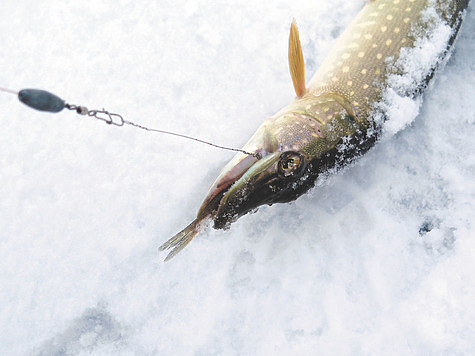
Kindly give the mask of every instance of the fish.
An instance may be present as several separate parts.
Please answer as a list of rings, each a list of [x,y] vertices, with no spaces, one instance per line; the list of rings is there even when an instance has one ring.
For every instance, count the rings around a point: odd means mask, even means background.
[[[428,39],[436,24],[441,24],[450,30],[446,45],[436,62],[423,70],[421,75],[403,91],[403,95],[410,97],[421,96],[438,66],[447,58],[463,20],[469,0],[370,0],[340,36],[310,81],[306,84],[304,58],[296,21],[292,21],[290,28],[288,58],[291,77],[296,96],[294,100],[274,115],[266,119],[243,147],[224,167],[209,189],[194,221],[158,248],[162,251],[170,251],[164,261],[171,259],[212,222],[215,229],[226,229],[240,217],[262,206],[294,201],[314,186],[317,178],[323,174],[345,167],[374,146],[381,134],[385,117],[381,107],[386,89],[392,85],[391,80],[396,75],[403,75],[404,69],[399,63],[409,48],[415,48],[421,40]]]

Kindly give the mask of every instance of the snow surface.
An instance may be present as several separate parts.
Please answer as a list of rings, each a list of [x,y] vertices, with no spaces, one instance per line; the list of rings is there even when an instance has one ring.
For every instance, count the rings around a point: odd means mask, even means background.
[[[210,231],[198,237],[173,260],[165,264],[156,248],[193,219],[210,183],[232,154],[188,141],[129,128],[117,128],[67,112],[46,115],[21,106],[12,95],[0,94],[0,222],[0,351],[1,355],[122,354],[196,355],[475,354],[475,178],[475,100],[475,24],[472,3],[451,58],[426,93],[421,109],[416,102],[397,103],[395,111],[420,112],[416,119],[390,126],[391,133],[355,164],[293,203],[261,208],[258,213],[243,217],[228,231]],[[201,0],[153,1],[5,1],[0,2],[0,49],[0,85],[15,89],[32,87],[50,90],[71,102],[118,112],[134,122],[197,136],[218,143],[242,146],[263,119],[291,101],[293,92],[286,61],[288,28],[293,16],[298,20],[308,73],[314,72],[334,41],[366,1],[296,1],[278,0],[213,2]]]

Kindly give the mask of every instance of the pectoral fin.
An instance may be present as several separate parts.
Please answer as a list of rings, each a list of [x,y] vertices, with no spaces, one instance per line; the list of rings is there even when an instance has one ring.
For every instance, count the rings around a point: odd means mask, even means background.
[[[289,49],[288,53],[289,61],[289,66],[292,79],[295,91],[297,96],[300,97],[304,94],[306,90],[305,79],[305,68],[303,54],[299,37],[299,34],[295,19],[292,22],[290,29],[289,42]]]

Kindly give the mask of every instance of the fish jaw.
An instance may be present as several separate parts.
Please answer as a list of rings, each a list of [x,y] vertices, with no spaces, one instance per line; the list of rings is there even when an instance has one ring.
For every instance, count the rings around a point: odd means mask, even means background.
[[[234,183],[225,193],[222,198],[213,219],[214,221],[214,228],[219,229],[227,228],[233,222],[243,215],[259,206],[267,203],[272,200],[272,192],[266,189],[274,181],[277,179],[277,167],[281,152],[277,151],[264,157],[253,165],[238,179]]]
[[[198,218],[209,215],[214,222],[214,229],[227,229],[229,225],[240,217],[262,205],[269,205],[280,202],[287,202],[296,199],[300,194],[294,194],[295,187],[303,176],[308,158],[299,151],[298,142],[290,143],[284,140],[285,146],[277,138],[279,133],[286,124],[286,120],[279,120],[280,116],[267,119],[244,148],[247,152],[257,152],[262,157],[258,160],[250,155],[246,157],[241,154],[236,155],[225,167],[211,187],[198,213]],[[289,122],[295,119],[287,116]]]
[[[213,216],[216,212],[223,197],[236,181],[237,181],[245,174],[247,170],[255,164],[258,160],[256,157],[249,155],[238,153],[223,169],[209,189],[206,197],[201,205],[197,214],[197,219],[202,219],[208,216]]]

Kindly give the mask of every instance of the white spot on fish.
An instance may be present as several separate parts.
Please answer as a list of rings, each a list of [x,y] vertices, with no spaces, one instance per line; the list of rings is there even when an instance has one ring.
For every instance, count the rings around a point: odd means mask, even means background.
[[[392,41],[393,40],[390,39],[386,40],[385,44],[386,42],[386,46],[390,46],[392,42]]]
[[[365,37],[367,39],[371,39],[373,36],[370,34],[365,34],[364,38]]]
[[[395,33],[399,33],[400,32],[400,28],[399,27],[395,27],[394,30]]]
[[[363,58],[365,53],[363,52],[359,52],[358,55],[359,58]]]
[[[349,70],[349,66],[344,66],[342,70],[344,73],[348,72]]]
[[[350,54],[348,53],[344,53],[342,56],[343,59],[348,59],[350,56]]]
[[[382,26],[381,29],[382,32],[385,32],[387,30],[387,26]]]
[[[382,58],[382,54],[380,53],[378,53],[376,57],[378,58],[376,59],[381,59]]]
[[[387,21],[388,20],[392,20],[393,18],[393,16],[389,14],[389,15],[386,16]]]

